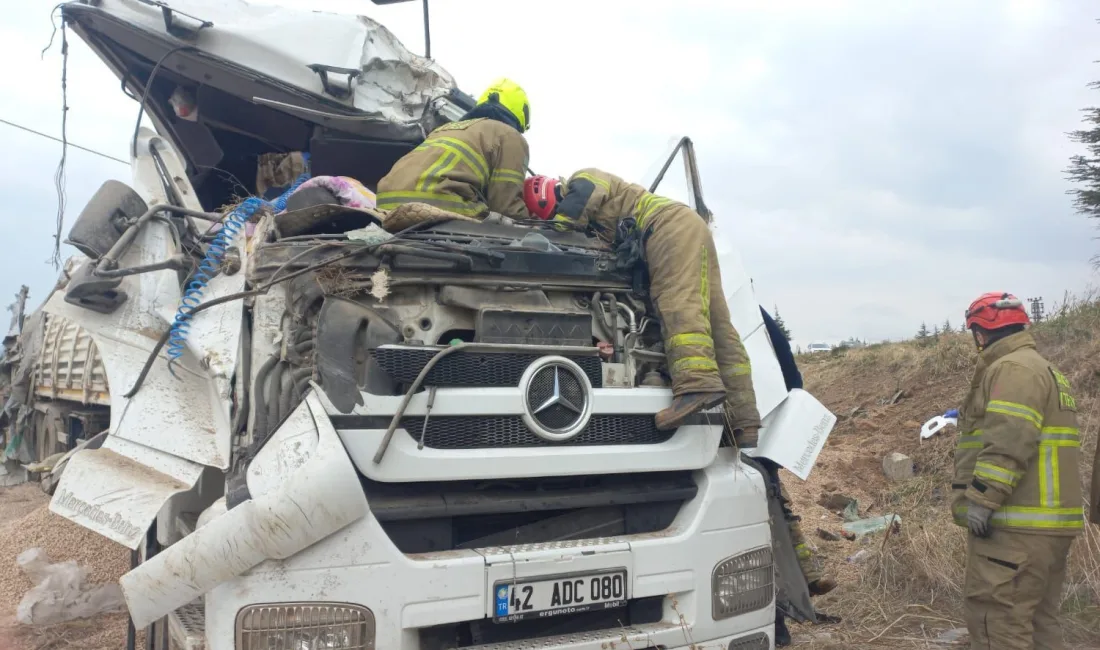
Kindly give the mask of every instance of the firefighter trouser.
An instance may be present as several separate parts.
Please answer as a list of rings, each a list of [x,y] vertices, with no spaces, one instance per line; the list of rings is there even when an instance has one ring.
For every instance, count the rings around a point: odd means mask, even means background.
[[[1007,532],[997,528],[989,539],[980,539],[968,534],[968,553],[965,584],[966,614],[972,650],[1064,650],[1059,619],[1059,608],[1067,558],[1073,538]]]
[[[748,357],[740,338],[732,323],[722,287],[714,242],[708,224],[687,206],[672,204],[645,220],[645,261],[649,270],[651,297],[660,319],[674,395],[727,392],[727,405],[732,408],[735,429],[747,424],[759,427]]]
[[[790,533],[791,541],[798,560],[799,566],[807,585],[822,578],[822,568],[819,558],[815,557],[808,544],[800,525],[800,517],[793,513],[793,503],[779,476],[779,465],[767,458],[758,458],[754,459],[767,471],[766,479],[778,488],[780,506],[784,517],[784,522]]]
[[[780,492],[780,503],[790,532],[792,543],[798,559],[799,565],[807,583],[810,584],[822,578],[822,571],[818,561],[811,551],[800,525],[800,517],[794,514],[792,508],[792,502],[784,486],[779,482]]]

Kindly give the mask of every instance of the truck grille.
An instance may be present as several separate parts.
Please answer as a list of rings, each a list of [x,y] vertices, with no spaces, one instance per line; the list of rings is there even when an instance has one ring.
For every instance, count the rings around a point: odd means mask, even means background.
[[[424,381],[425,385],[447,387],[478,386],[510,387],[517,386],[523,373],[532,362],[545,355],[537,354],[493,353],[458,352],[443,359],[430,371]],[[418,349],[402,347],[381,347],[370,350],[372,357],[385,372],[397,383],[412,383],[424,367],[439,350],[432,348]],[[568,357],[579,365],[596,389],[602,386],[602,371],[600,359],[594,356]]]
[[[588,425],[579,435],[565,442],[551,442],[538,437],[530,431],[520,416],[430,416],[424,432],[424,417],[404,417],[400,425],[417,441],[423,432],[425,447],[437,449],[459,449],[614,445],[647,445],[665,443],[676,431],[657,431],[652,414],[635,415],[597,415],[592,417]]]
[[[372,513],[394,544],[404,554],[419,554],[460,549],[497,549],[549,544],[560,549],[576,542],[652,533],[669,528],[684,502],[694,499],[699,491],[690,471],[678,472],[650,472],[546,478],[405,483],[383,483],[360,477]]]

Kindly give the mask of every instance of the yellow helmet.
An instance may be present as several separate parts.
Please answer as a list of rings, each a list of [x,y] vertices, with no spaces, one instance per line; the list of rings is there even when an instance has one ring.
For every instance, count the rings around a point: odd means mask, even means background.
[[[520,125],[520,132],[526,132],[530,127],[530,108],[526,92],[515,82],[506,78],[500,78],[488,87],[478,100],[478,104],[495,102],[500,104],[516,117]]]

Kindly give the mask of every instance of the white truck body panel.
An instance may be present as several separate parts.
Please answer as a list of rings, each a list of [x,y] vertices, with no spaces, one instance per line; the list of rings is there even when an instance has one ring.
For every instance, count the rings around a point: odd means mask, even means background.
[[[360,488],[358,476],[316,397],[310,394],[282,428],[297,437],[312,423],[317,440],[308,459],[295,467],[287,464],[283,482],[262,484],[272,488],[270,492],[253,493],[253,498],[211,520],[205,525],[123,576],[120,582],[131,616],[139,628],[147,625],[266,560],[289,558],[367,514],[367,501]]]
[[[233,639],[236,612],[244,605],[257,602],[335,601],[360,603],[374,611],[377,622],[376,648],[418,648],[416,629],[492,616],[492,591],[495,580],[627,566],[631,598],[674,595],[677,612],[670,608],[662,622],[624,631],[633,639],[671,648],[692,646],[688,638],[700,644],[771,628],[772,612],[768,609],[716,623],[710,616],[711,571],[717,563],[742,549],[757,548],[771,543],[761,476],[738,462],[732,451],[725,448],[708,468],[695,472],[700,496],[684,506],[670,529],[656,534],[404,556],[390,543],[376,519],[369,514],[329,537],[283,561],[261,563],[245,575],[227,581],[209,592],[206,599],[206,633],[210,639]],[[527,647],[601,650],[621,641],[624,630],[537,639],[537,647],[520,642],[485,647],[518,648]],[[217,645],[212,650],[228,650],[231,646]]]

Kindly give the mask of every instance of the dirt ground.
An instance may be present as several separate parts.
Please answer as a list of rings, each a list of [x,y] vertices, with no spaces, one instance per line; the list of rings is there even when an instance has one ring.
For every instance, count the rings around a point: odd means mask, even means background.
[[[35,483],[0,489],[0,650],[119,650],[125,647],[127,620],[124,613],[102,615],[95,618],[48,626],[31,627],[19,625],[15,619],[16,607],[33,584],[17,567],[16,557],[25,550],[36,547],[44,548],[51,562],[73,560],[88,570],[87,580],[90,585],[116,581],[129,569],[129,550],[49,512],[47,495]]]

